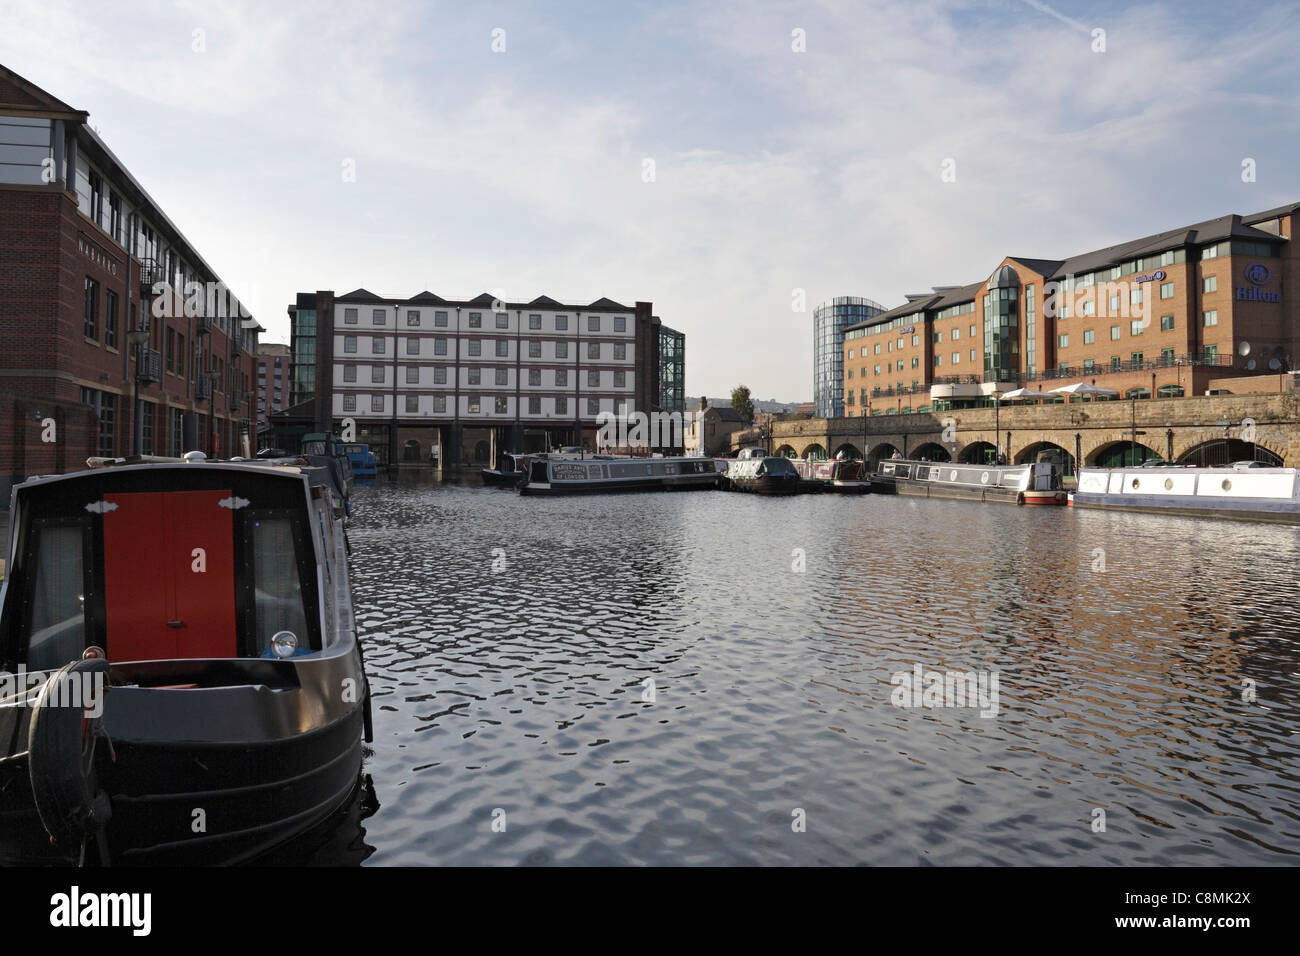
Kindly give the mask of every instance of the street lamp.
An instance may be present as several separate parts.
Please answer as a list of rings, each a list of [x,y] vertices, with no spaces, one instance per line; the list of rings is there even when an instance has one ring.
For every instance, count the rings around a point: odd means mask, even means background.
[[[1002,393],[999,389],[995,387],[991,394],[995,403],[995,464],[1001,464],[1000,422],[1000,398]]]
[[[139,392],[140,364],[143,358],[139,349],[149,341],[150,333],[146,328],[126,332],[126,340],[128,347],[136,348],[136,368],[133,383],[132,425],[133,429],[132,455],[138,457],[141,438],[141,430]]]

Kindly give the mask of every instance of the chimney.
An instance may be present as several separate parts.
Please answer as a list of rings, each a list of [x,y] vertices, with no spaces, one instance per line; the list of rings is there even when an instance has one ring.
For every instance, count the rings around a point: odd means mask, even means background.
[[[701,396],[699,402],[699,409],[702,413],[704,411],[708,408],[708,400],[706,396]]]

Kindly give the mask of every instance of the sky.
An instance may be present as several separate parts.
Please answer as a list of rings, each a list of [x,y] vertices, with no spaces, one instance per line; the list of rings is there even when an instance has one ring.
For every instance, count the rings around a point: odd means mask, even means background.
[[[567,303],[651,301],[664,323],[686,334],[686,393],[722,396],[744,383],[757,399],[812,400],[812,309],[833,296],[864,296],[892,308],[908,293],[983,280],[1007,254],[1056,259],[1233,212],[1248,214],[1300,199],[1300,3],[1044,3],[1039,0],[620,3],[295,3],[0,0],[0,62],[79,110],[265,328],[264,341],[288,341],[287,308],[299,291],[365,289],[400,298],[428,290],[452,299],[488,292],[524,302],[544,293]]]

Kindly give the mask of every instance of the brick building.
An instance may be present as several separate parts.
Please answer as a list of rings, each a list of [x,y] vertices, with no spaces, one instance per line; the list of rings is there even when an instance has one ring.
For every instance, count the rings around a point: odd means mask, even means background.
[[[566,304],[542,295],[528,302],[501,302],[486,293],[469,300],[448,300],[427,291],[408,299],[380,297],[362,288],[341,296],[328,291],[299,294],[290,311],[292,352],[292,408],[283,417],[287,422],[297,409],[309,409],[316,430],[339,430],[346,419],[355,423],[354,440],[369,443],[381,462],[487,463],[503,451],[537,451],[560,445],[596,445],[598,415],[661,411],[664,399],[675,400],[684,376],[684,335],[665,330],[648,301],[629,306],[604,298],[586,305]],[[671,342],[671,354],[660,355],[663,341]],[[663,379],[670,375],[675,383],[665,390]]]
[[[1045,392],[1060,385],[1084,381],[1115,390],[1124,398],[1164,398],[1204,394],[1218,378],[1288,372],[1300,358],[1300,308],[1295,297],[1300,274],[1300,257],[1291,238],[1300,202],[1250,215],[1229,215],[1062,260],[1007,256],[986,281],[909,296],[904,304],[847,328],[844,340],[844,403],[847,416],[903,414],[990,404],[993,394],[1023,386]]]
[[[271,414],[285,409],[289,406],[291,351],[287,344],[270,343],[261,345],[256,356],[257,376],[257,425],[259,434],[269,428]]]
[[[238,454],[254,423],[254,405],[249,399],[259,327],[125,166],[87,124],[88,113],[70,106],[0,65],[0,493],[26,475],[82,467],[87,457],[141,454],[178,455],[193,448],[224,455]]]

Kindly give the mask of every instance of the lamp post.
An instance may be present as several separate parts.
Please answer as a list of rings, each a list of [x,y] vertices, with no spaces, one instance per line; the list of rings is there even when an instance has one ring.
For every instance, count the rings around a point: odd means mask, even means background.
[[[996,386],[992,393],[991,393],[995,403],[995,465],[1001,463],[1000,422],[1000,398],[1002,393]]]
[[[137,329],[126,333],[126,340],[128,347],[136,348],[136,367],[133,382],[132,424],[133,430],[132,452],[133,456],[138,456],[141,439],[141,430],[139,392],[140,365],[142,358],[139,348],[149,341],[150,333],[147,329]]]

